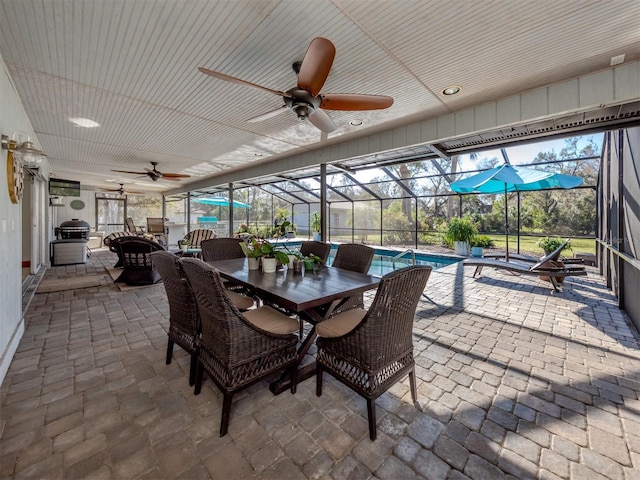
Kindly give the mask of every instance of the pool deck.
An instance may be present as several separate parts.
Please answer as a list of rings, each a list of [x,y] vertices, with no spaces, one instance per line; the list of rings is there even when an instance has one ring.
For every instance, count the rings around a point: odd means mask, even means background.
[[[45,278],[85,275],[101,275],[102,283],[97,287],[33,295],[25,315],[26,330],[0,391],[0,478],[287,479],[590,479],[638,479],[640,470],[640,338],[593,267],[586,277],[567,278],[561,292],[553,294],[548,282],[487,269],[481,278],[472,279],[473,269],[457,264],[433,271],[416,313],[414,329],[418,403],[411,402],[407,379],[377,399],[378,441],[369,441],[365,401],[326,374],[322,397],[315,396],[315,381],[300,383],[296,394],[271,395],[265,380],[234,397],[228,436],[218,437],[222,396],[208,379],[196,398],[187,382],[189,357],[177,346],[171,366],[164,363],[168,310],[163,284],[120,291],[106,271],[116,260],[109,251],[96,251],[88,264],[48,268]]]

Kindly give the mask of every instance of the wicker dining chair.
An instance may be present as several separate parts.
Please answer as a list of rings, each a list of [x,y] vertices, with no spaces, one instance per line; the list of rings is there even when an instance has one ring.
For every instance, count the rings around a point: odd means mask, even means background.
[[[195,382],[197,359],[200,346],[201,325],[196,302],[187,278],[181,265],[179,257],[166,251],[156,251],[151,254],[152,263],[162,278],[164,284],[169,305],[169,322],[168,341],[166,355],[166,365],[171,364],[174,344],[178,344],[182,348],[191,356],[189,376],[189,385],[193,386]]]
[[[240,245],[243,241],[237,238],[221,237],[203,240],[201,244],[201,257],[204,262],[226,260],[246,257]],[[230,282],[227,280],[223,280],[225,287],[232,292],[231,295],[232,299],[238,308],[244,311],[252,307],[255,300],[259,305],[261,300],[250,291],[241,285]],[[243,298],[248,299],[252,304],[239,305]]]
[[[331,249],[331,245],[327,243],[318,241],[302,241],[300,249],[300,253],[305,256],[312,254],[318,256],[321,260],[321,264],[325,265],[329,255]]]
[[[369,271],[375,251],[375,249],[366,245],[365,244],[339,244],[332,266],[334,267],[365,274]],[[352,308],[364,308],[364,298],[362,293],[348,298],[343,304],[334,311],[334,315]]]
[[[322,375],[325,370],[367,400],[370,439],[375,441],[377,432],[375,409],[375,400],[408,373],[412,398],[415,403],[417,398],[413,352],[412,326],[417,305],[431,272],[431,266],[409,266],[390,273],[382,278],[370,309],[350,309],[317,325],[316,395],[322,395]]]
[[[219,261],[246,257],[240,245],[242,241],[237,238],[221,237],[208,239],[201,242],[201,259],[206,262],[211,261]]]
[[[298,325],[296,321],[266,306],[242,313],[231,302],[223,285],[219,273],[200,259],[184,258],[182,264],[194,293],[202,324],[201,346],[198,355],[194,394],[200,394],[204,372],[212,379],[224,395],[220,431],[220,437],[227,434],[233,394],[255,383],[268,375],[290,367],[292,380],[292,394],[295,390],[298,336],[294,334]]]

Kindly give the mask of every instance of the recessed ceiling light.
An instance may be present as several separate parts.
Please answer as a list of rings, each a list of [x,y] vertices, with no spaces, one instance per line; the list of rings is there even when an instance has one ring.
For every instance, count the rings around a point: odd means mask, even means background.
[[[348,123],[353,126],[360,126],[364,124],[363,120],[357,119],[353,120],[352,120]]]
[[[456,85],[452,85],[447,87],[442,90],[443,95],[454,95],[460,92],[461,91],[461,87]]]
[[[69,119],[76,127],[89,128],[93,128],[98,127],[101,125],[96,122],[90,119],[78,117],[74,118],[69,118]]]

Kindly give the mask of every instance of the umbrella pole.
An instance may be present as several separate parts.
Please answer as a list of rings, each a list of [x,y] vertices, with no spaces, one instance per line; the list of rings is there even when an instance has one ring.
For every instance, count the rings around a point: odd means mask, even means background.
[[[509,260],[509,239],[508,218],[508,202],[507,189],[507,185],[505,182],[505,220],[506,252],[506,256],[505,256],[507,263]]]

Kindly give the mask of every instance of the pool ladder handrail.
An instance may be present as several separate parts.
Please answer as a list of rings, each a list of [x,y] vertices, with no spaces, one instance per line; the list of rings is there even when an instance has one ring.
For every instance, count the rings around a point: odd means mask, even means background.
[[[394,271],[395,271],[396,263],[396,259],[398,259],[409,253],[411,254],[412,265],[416,265],[416,260],[415,251],[412,249],[408,249],[397,255],[392,258],[392,266]],[[423,292],[421,297],[423,297],[430,302],[435,305],[437,305],[430,297]]]
[[[396,260],[400,258],[409,253],[411,254],[412,265],[415,265],[416,263],[415,253],[413,249],[408,249],[393,257],[392,258],[392,266],[393,270],[395,270],[396,264]]]

